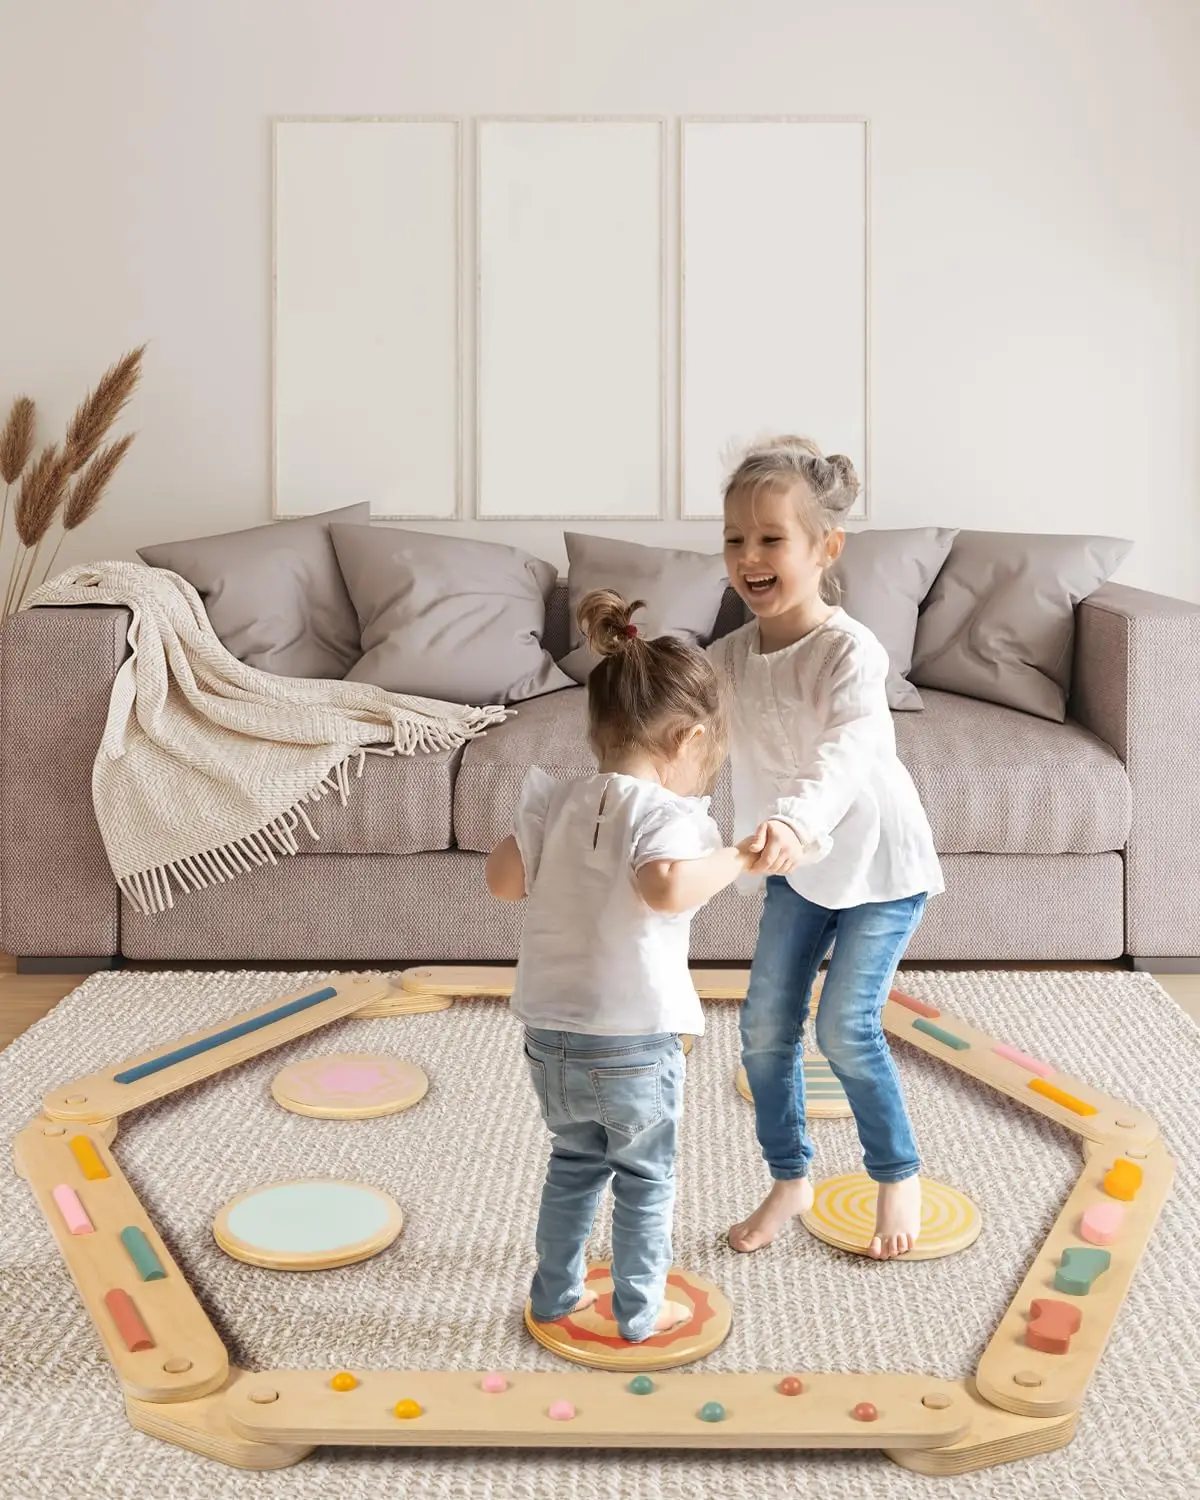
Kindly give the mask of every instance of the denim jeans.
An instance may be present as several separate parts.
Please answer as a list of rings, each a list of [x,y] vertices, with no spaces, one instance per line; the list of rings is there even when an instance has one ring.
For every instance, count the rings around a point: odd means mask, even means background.
[[[812,986],[822,960],[834,946],[816,1014],[816,1044],[842,1085],[855,1118],[867,1174],[878,1183],[898,1182],[919,1172],[918,1152],[894,1063],[881,1022],[881,1012],[897,968],[924,910],[925,895],[837,910],[823,908],[798,895],[783,877],[768,877],[766,900],[740,1024],[744,1063],[755,1106],[757,1136],[772,1177],[783,1181],[808,1176],[814,1149],[806,1131],[802,1047],[803,1028],[809,1013]]]
[[[536,1239],[538,1266],[531,1288],[532,1313],[538,1321],[553,1321],[570,1312],[584,1291],[585,1247],[600,1200],[610,1180],[613,1184],[613,1312],[621,1337],[636,1343],[649,1336],[662,1303],[672,1256],[671,1238],[677,1133],[682,1107],[684,1068],[682,1048],[677,1035],[607,1036],[525,1028],[525,1056],[542,1115],[552,1135],[551,1153],[541,1200]]]

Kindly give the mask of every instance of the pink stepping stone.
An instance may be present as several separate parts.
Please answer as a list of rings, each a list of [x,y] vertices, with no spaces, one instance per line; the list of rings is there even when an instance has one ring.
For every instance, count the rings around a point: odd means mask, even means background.
[[[1081,1237],[1093,1245],[1110,1245],[1118,1236],[1123,1222],[1124,1208],[1122,1204],[1117,1202],[1103,1202],[1092,1205],[1083,1215],[1080,1228]]]

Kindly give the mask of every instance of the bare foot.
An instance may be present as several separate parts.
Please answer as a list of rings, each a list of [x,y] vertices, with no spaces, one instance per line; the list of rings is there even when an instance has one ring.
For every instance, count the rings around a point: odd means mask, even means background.
[[[915,1247],[919,1237],[921,1210],[921,1188],[919,1175],[895,1183],[879,1184],[878,1191],[875,1230],[868,1252],[874,1259],[887,1260],[903,1254]]]
[[[663,1301],[652,1330],[655,1334],[669,1332],[690,1321],[693,1316],[693,1310],[687,1305],[671,1301]]]
[[[775,1181],[765,1200],[749,1218],[733,1226],[728,1233],[728,1241],[732,1248],[741,1253],[749,1253],[769,1245],[790,1219],[804,1213],[812,1206],[814,1194],[811,1180],[806,1177],[782,1181]]]
[[[573,1308],[568,1316],[572,1314],[584,1311],[595,1305],[598,1299],[598,1294],[593,1290],[585,1290]]]

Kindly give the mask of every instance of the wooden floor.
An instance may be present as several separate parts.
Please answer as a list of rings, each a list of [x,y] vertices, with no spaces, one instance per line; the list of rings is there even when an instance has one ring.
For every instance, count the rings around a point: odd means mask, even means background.
[[[13,959],[0,954],[0,1050],[8,1045],[14,1038],[53,1008],[59,1000],[83,982],[78,975],[17,975]],[[1200,1024],[1200,974],[1154,976],[1190,1016]],[[1011,967],[1041,967],[1068,968],[1072,966],[1058,965],[1015,965]],[[144,966],[128,965],[130,969]]]

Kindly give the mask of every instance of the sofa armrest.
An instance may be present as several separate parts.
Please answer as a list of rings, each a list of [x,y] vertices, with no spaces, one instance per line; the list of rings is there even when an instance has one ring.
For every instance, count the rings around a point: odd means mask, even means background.
[[[92,768],[106,721],[112,684],[127,653],[128,610],[104,607],[28,609],[12,617],[4,627],[0,648],[0,895],[3,947],[18,957],[106,957],[119,953],[119,891],[109,866],[92,806]]]
[[[1077,612],[1071,716],[1110,745],[1123,760],[1132,787],[1132,824],[1126,851],[1126,952],[1139,957],[1200,957],[1200,606],[1121,585],[1107,584],[1082,603]]]

